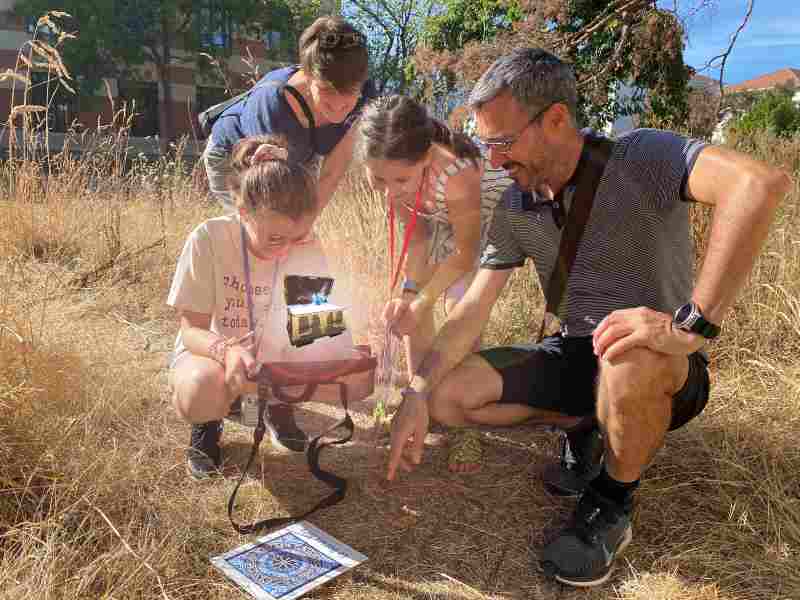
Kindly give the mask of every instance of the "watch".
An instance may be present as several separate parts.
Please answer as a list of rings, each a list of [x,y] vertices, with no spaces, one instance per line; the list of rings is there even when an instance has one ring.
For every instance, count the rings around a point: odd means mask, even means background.
[[[698,305],[691,301],[678,308],[674,313],[673,320],[675,327],[681,330],[699,334],[708,339],[714,339],[720,334],[721,327],[705,319]]]

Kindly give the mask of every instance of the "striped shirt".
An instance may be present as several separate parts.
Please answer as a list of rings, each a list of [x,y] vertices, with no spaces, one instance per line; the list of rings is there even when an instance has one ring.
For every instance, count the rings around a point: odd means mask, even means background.
[[[418,214],[429,223],[430,242],[429,253],[429,263],[436,264],[443,262],[456,251],[454,229],[449,218],[449,211],[445,195],[446,187],[449,179],[468,167],[474,167],[475,163],[471,159],[459,158],[444,169],[437,179],[434,188],[434,202]],[[501,199],[503,192],[512,185],[513,181],[505,170],[493,168],[487,159],[483,159],[483,167],[480,186],[481,235],[479,252],[483,250],[494,211]],[[413,205],[406,205],[406,209],[414,211]]]
[[[684,201],[686,181],[705,143],[660,130],[639,129],[622,136],[617,142],[596,190],[593,206],[576,255],[559,315],[564,333],[570,336],[588,336],[605,316],[616,310],[644,306],[669,314],[690,299],[693,285],[693,249],[689,225],[689,205]],[[507,190],[496,210],[481,261],[481,268],[502,269],[521,267],[529,256],[533,259],[542,289],[546,289],[557,257],[562,231],[555,224],[549,202],[534,198],[533,205],[523,206],[521,190],[515,185]],[[564,201],[568,214],[573,190],[565,190]]]

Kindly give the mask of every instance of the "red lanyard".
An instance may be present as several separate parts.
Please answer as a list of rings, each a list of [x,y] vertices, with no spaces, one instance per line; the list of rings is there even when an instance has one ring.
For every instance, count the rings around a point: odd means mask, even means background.
[[[404,262],[407,256],[409,243],[417,222],[417,218],[421,208],[422,194],[422,190],[425,179],[423,175],[423,179],[416,193],[415,204],[410,223],[405,229],[404,238],[400,256],[396,266],[395,265],[395,217],[394,202],[389,202],[389,234],[390,256],[390,278],[391,276],[389,291],[390,296],[395,288]],[[394,266],[394,275],[391,274],[391,270]]]

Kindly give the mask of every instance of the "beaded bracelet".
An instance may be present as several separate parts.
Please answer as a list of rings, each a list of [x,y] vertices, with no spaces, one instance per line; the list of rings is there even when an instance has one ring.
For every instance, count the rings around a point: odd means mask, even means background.
[[[211,342],[208,348],[209,357],[218,362],[224,369],[225,365],[225,358],[228,347],[228,340],[220,337]]]
[[[242,343],[254,335],[253,331],[236,338],[229,338],[227,339],[220,337],[211,342],[208,348],[208,352],[211,358],[218,362],[223,368],[226,366],[226,355],[228,348],[234,345]]]

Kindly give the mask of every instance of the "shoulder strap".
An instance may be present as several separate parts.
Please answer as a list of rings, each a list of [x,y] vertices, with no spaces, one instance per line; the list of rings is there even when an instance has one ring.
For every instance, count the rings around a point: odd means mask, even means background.
[[[592,208],[595,194],[601,178],[614,147],[614,142],[605,138],[588,135],[585,139],[584,148],[576,172],[578,179],[575,186],[575,191],[565,226],[562,235],[557,257],[545,295],[546,307],[539,334],[539,342],[544,336],[546,319],[548,314],[558,315],[560,306],[566,289],[569,276],[577,254],[578,247]]]
[[[197,115],[198,123],[200,127],[200,131],[203,136],[208,137],[214,124],[227,109],[250,96],[256,89],[270,85],[279,85],[280,82],[269,80],[268,81],[258,84],[224,101],[209,107]]]
[[[291,94],[300,106],[308,123],[309,136],[312,155],[308,157],[310,159],[313,155],[319,151],[316,142],[316,126],[314,117],[312,112],[301,93],[295,88],[287,83],[282,86],[282,89]]]
[[[306,453],[309,467],[315,477],[334,490],[305,512],[294,516],[268,518],[248,524],[238,523],[233,517],[236,495],[255,457],[266,430],[264,415],[266,404],[266,388],[271,385],[267,382],[259,382],[259,421],[254,433],[254,440],[247,463],[228,501],[228,517],[234,529],[239,533],[245,535],[268,529],[284,526],[305,519],[317,511],[337,504],[345,497],[347,489],[347,480],[329,471],[323,470],[319,465],[320,452],[327,446],[347,443],[354,433],[354,424],[348,412],[347,384],[343,382],[331,381],[332,385],[338,385],[340,390],[340,398],[345,411],[344,419],[334,425],[311,441]],[[343,437],[329,441],[322,441],[325,436],[342,427],[346,433]]]

